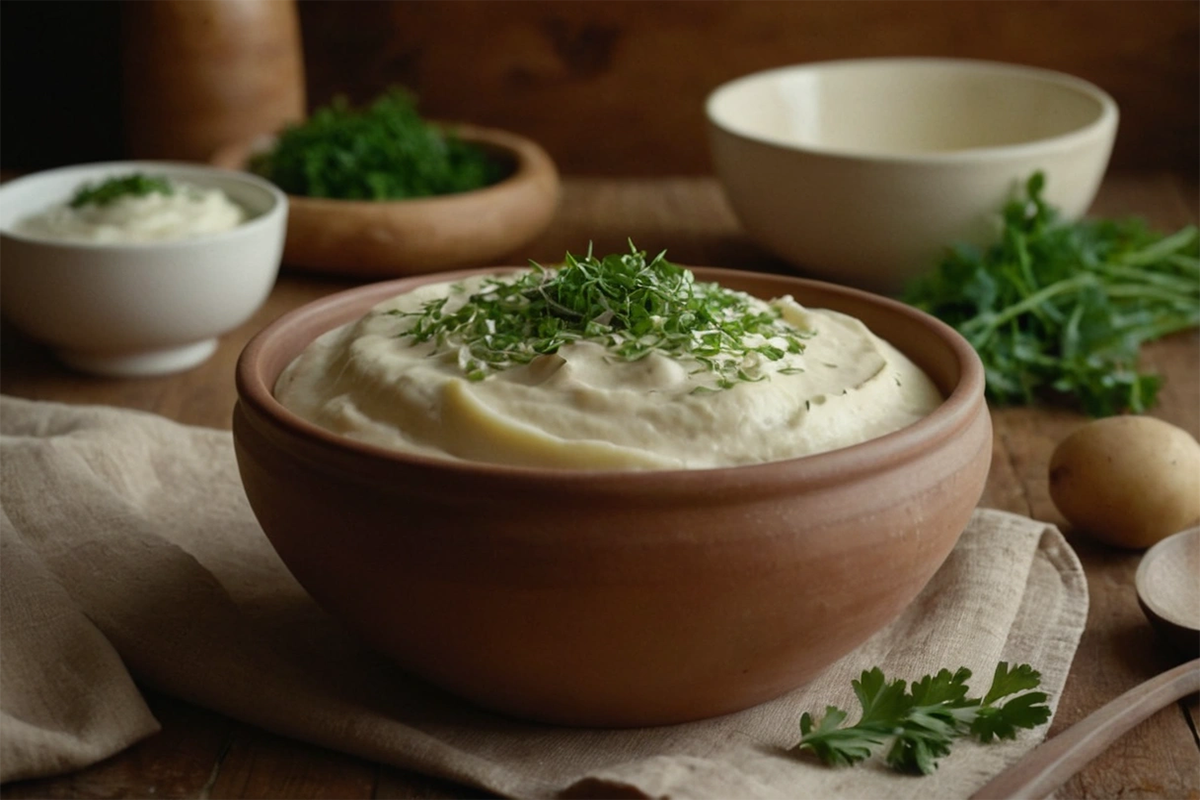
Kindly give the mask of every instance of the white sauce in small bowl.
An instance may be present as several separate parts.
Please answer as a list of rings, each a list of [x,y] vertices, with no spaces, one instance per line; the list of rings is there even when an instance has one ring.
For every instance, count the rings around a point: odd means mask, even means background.
[[[246,211],[219,189],[203,187],[171,180],[172,194],[153,192],[143,195],[125,195],[103,205],[85,204],[75,209],[66,201],[18,222],[13,231],[22,235],[45,240],[119,244],[178,240],[225,231],[240,225],[247,217]]]

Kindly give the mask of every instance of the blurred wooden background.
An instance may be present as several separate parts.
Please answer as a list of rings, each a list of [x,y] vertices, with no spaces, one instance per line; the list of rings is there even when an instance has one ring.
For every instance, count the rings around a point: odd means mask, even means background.
[[[1196,0],[938,0],[779,1],[745,0],[586,2],[555,0],[420,2],[303,0],[299,6],[309,107],[327,102],[336,92],[364,102],[394,83],[416,91],[425,115],[503,127],[538,139],[568,174],[613,175],[703,174],[710,170],[702,106],[706,94],[725,80],[757,70],[797,62],[868,56],[929,55],[993,59],[1064,70],[1097,83],[1117,99],[1123,116],[1113,158],[1113,169],[1165,169],[1195,177],[1200,163],[1200,7]],[[120,1],[0,3],[3,121],[0,167],[13,170],[124,156],[120,64]],[[279,0],[224,0],[233,4]]]

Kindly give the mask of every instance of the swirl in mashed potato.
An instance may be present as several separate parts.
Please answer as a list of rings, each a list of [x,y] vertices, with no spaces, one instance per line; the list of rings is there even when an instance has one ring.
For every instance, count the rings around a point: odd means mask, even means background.
[[[276,398],[293,412],[319,426],[363,442],[429,456],[518,466],[572,469],[703,469],[776,461],[846,447],[906,427],[933,411],[944,399],[928,377],[905,356],[856,319],[834,311],[804,308],[789,297],[750,301],[760,310],[776,309],[781,320],[805,336],[803,351],[769,362],[746,364],[759,377],[714,391],[711,375],[687,358],[654,352],[634,361],[617,358],[602,342],[583,340],[566,343],[555,352],[472,381],[466,377],[456,353],[439,351],[434,342],[414,343],[408,332],[414,315],[431,300],[448,297],[444,310],[452,311],[483,286],[483,276],[459,284],[432,283],[379,304],[360,319],[319,336],[282,374],[276,386]]]

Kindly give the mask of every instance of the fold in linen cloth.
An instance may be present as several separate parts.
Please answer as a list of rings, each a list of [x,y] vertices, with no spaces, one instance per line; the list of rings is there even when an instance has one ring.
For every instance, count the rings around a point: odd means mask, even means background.
[[[798,717],[832,704],[856,710],[850,681],[876,664],[890,677],[915,678],[943,667],[970,667],[974,692],[983,692],[997,661],[1033,664],[1055,706],[1087,618],[1086,582],[1078,560],[1056,528],[1015,515],[979,509],[943,567],[915,602],[898,619],[811,683],[776,700],[724,717],[680,725],[630,730],[574,729],[518,721],[480,710],[404,673],[360,643],[315,605],[280,562],[259,527],[242,492],[229,432],[184,426],[143,412],[27,401],[0,397],[0,603],[0,780],[56,774],[86,766],[153,734],[158,727],[136,688],[138,683],[286,736],[515,797],[668,796],[674,798],[965,797],[1044,738],[1046,726],[992,745],[958,742],[931,777],[897,776],[875,759],[853,769],[832,769],[786,751],[799,741]]]

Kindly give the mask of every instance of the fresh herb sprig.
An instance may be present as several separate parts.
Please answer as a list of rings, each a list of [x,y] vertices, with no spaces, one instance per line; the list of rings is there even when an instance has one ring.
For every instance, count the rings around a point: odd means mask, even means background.
[[[79,188],[69,203],[71,208],[80,208],[86,205],[105,206],[125,196],[133,196],[140,197],[155,193],[171,196],[175,190],[166,178],[154,176],[148,176],[141,173],[132,173],[128,175],[111,177],[97,184],[86,184]]]
[[[489,156],[481,149],[420,118],[412,94],[394,87],[365,108],[353,108],[344,97],[336,97],[331,104],[315,111],[305,122],[285,127],[272,149],[251,158],[250,168],[292,195],[337,199],[385,201],[456,193],[488,186],[506,176],[509,166]]]
[[[1138,370],[1137,361],[1141,344],[1200,323],[1200,232],[1192,225],[1168,236],[1149,230],[1140,219],[1064,221],[1043,199],[1044,177],[1039,171],[1026,182],[1026,197],[1013,200],[1003,208],[1003,237],[986,250],[960,245],[953,248],[934,271],[909,285],[903,299],[953,325],[974,346],[985,366],[988,398],[998,404],[1029,404],[1048,397],[1072,398],[1091,416],[1107,416],[1127,411],[1142,412],[1154,406],[1161,379]]]
[[[1045,692],[1030,691],[1040,686],[1040,674],[1026,663],[1010,670],[1007,662],[998,663],[990,690],[981,698],[967,698],[970,670],[964,667],[952,673],[947,669],[925,676],[908,687],[903,679],[886,680],[879,667],[863,672],[859,680],[851,682],[863,713],[856,725],[841,727],[848,713],[834,706],[827,707],[823,716],[816,720],[806,711],[800,721],[802,738],[793,750],[813,752],[826,765],[848,766],[861,762],[886,745],[886,763],[897,771],[930,774],[937,768],[937,760],[949,754],[954,738],[970,737],[986,743],[996,739],[1013,739],[1019,729],[1031,729],[1048,721],[1050,713]]]
[[[713,389],[727,389],[741,382],[766,378],[765,364],[802,352],[811,333],[784,322],[776,309],[752,305],[750,296],[696,280],[691,272],[666,260],[664,251],[650,260],[630,242],[630,252],[595,257],[590,246],[585,256],[566,254],[563,266],[549,270],[533,261],[531,270],[514,278],[492,278],[455,310],[447,311],[448,297],[431,301],[415,312],[392,312],[413,319],[404,334],[415,343],[436,342],[434,353],[457,352],[459,366],[470,380],[482,380],[491,373],[531,362],[538,356],[555,353],[566,343],[586,339],[601,343],[620,359],[635,361],[655,352],[693,361],[697,372],[713,373]],[[775,372],[797,372],[796,366],[780,366]]]

